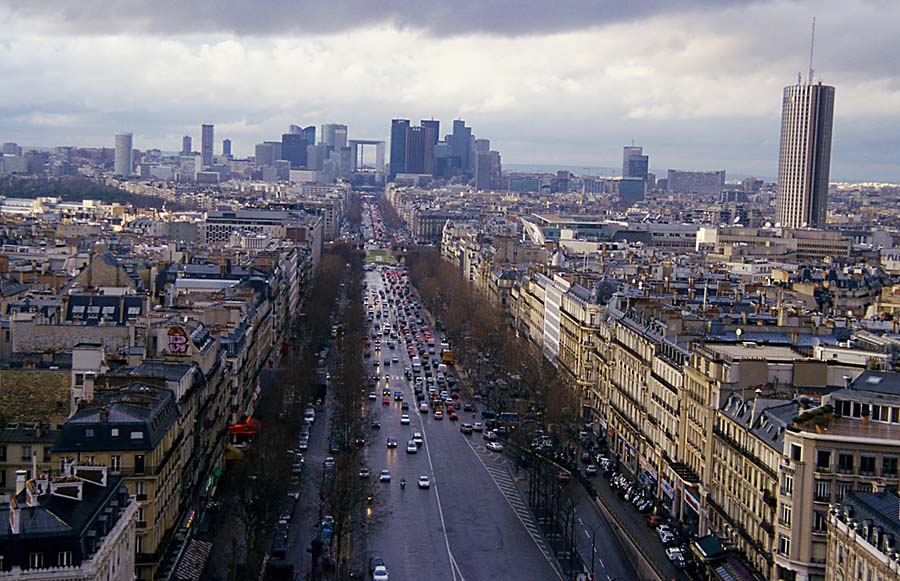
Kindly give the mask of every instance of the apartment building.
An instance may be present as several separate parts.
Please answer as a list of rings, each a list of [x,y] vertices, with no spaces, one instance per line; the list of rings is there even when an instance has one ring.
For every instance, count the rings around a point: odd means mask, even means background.
[[[828,554],[828,531],[829,509],[832,504],[843,502],[849,493],[897,489],[900,457],[900,375],[892,373],[866,371],[853,380],[848,387],[834,391],[823,397],[821,406],[801,413],[785,431],[783,456],[778,468],[780,484],[778,495],[779,520],[776,524],[776,570],[778,578],[788,581],[812,581],[825,579]]]
[[[842,581],[850,579],[864,579],[874,581],[888,581],[900,578],[900,554],[897,550],[897,544],[900,537],[900,503],[896,491],[889,492],[877,487],[879,491],[850,493],[846,495],[842,503],[835,505],[829,510],[828,533],[828,546],[825,581]]]

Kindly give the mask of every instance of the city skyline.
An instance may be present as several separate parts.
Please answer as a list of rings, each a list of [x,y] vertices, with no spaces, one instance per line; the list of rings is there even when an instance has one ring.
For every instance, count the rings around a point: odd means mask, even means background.
[[[114,132],[131,131],[141,146],[173,150],[186,131],[207,120],[232,139],[235,156],[250,155],[256,143],[282,133],[288,124],[347,123],[355,138],[387,140],[386,119],[462,118],[488,134],[510,164],[554,164],[589,167],[617,165],[621,146],[634,140],[650,151],[656,168],[726,169],[734,175],[777,176],[781,89],[807,68],[809,21],[818,15],[817,78],[841,90],[841,102],[835,118],[832,176],[836,181],[900,181],[897,159],[900,137],[888,130],[900,116],[897,66],[887,58],[898,48],[889,23],[900,17],[900,7],[830,2],[811,8],[774,2],[737,2],[723,8],[714,3],[689,2],[677,10],[652,6],[591,11],[594,3],[538,18],[536,6],[518,9],[516,23],[503,21],[494,6],[479,13],[474,6],[439,20],[429,5],[422,15],[398,15],[399,8],[388,7],[384,15],[333,11],[330,17],[315,10],[301,25],[254,20],[227,22],[228,15],[199,15],[189,7],[175,29],[125,2],[116,4],[108,15],[88,23],[80,10],[48,7],[42,13],[0,2],[0,12],[16,32],[5,34],[0,78],[16,80],[0,110],[0,136],[27,146],[103,145]],[[415,60],[397,55],[413,43],[417,46]],[[301,91],[296,78],[316,91]],[[292,30],[289,26],[309,26],[316,30]]]

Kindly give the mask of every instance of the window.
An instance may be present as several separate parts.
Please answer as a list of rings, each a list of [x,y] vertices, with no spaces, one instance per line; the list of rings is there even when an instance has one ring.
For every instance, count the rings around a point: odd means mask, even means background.
[[[21,460],[26,461],[30,461],[32,457],[32,445],[22,445],[21,454]]]
[[[882,476],[886,477],[893,478],[897,477],[898,473],[898,457],[883,457]]]
[[[853,474],[853,455],[846,453],[840,453],[838,461],[838,472],[844,474]]]
[[[836,495],[835,502],[841,502],[849,492],[852,492],[853,488],[853,483],[843,482],[836,482]]]
[[[88,428],[86,429],[85,430],[85,438],[93,438],[94,436],[94,431],[92,428]]]
[[[137,535],[135,538],[135,549],[137,554],[143,553],[144,535]]]
[[[113,472],[119,472],[121,469],[121,455],[112,455],[110,458],[110,470]]]
[[[830,496],[830,481],[826,480],[815,480],[814,500],[821,502],[827,502],[831,500]]]
[[[876,458],[873,456],[860,456],[860,474],[866,476],[874,476],[875,472]]]
[[[132,431],[130,435],[131,439],[134,440],[139,440],[143,439],[144,435],[145,434],[141,431]]]
[[[791,459],[795,461],[802,461],[802,447],[798,444],[791,444]]]
[[[75,373],[74,376],[74,383],[76,388],[82,388],[84,384],[84,374],[82,373]]]
[[[143,474],[145,470],[145,459],[144,455],[135,455],[134,459],[135,473],[138,474]]]
[[[813,532],[826,532],[827,522],[827,513],[823,511],[814,511],[814,516],[812,528]]]
[[[32,569],[42,568],[44,559],[43,558],[43,553],[39,552],[34,553],[29,553],[29,568]]]
[[[50,446],[45,446],[43,452],[43,462],[47,463],[51,461],[51,455],[52,447]]]
[[[779,523],[783,525],[790,526],[792,521],[792,507],[788,505],[782,505],[779,518]]]
[[[111,436],[114,437],[118,437],[119,435],[119,429],[117,428],[111,428]]]
[[[830,471],[831,467],[831,460],[832,452],[829,450],[818,450],[817,453],[816,466],[816,470],[822,472],[826,472]]]
[[[58,566],[65,567],[72,566],[72,551],[63,551],[59,552],[58,559]]]
[[[135,481],[135,494],[138,500],[146,500],[145,481]]]
[[[789,537],[780,534],[778,545],[778,552],[782,555],[789,556],[790,552],[790,541]]]
[[[6,445],[0,445],[0,461],[6,461],[7,457],[7,449]]]

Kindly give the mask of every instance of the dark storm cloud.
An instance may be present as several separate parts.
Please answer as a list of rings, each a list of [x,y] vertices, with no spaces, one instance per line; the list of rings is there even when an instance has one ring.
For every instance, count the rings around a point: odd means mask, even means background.
[[[476,32],[509,36],[565,31],[631,20],[652,15],[698,9],[717,9],[757,3],[755,0],[564,0],[560,2],[540,0],[276,0],[124,0],[49,0],[30,2],[0,0],[11,15],[40,20],[57,28],[79,34],[102,34],[122,32],[166,35],[192,33],[233,33],[241,35],[261,35],[295,33],[327,33],[374,25],[388,25],[424,31],[441,37]]]

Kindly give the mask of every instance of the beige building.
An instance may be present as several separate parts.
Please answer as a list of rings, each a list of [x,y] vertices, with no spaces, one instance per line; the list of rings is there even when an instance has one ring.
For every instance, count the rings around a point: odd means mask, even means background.
[[[828,546],[825,581],[849,581],[855,579],[864,579],[874,581],[891,581],[900,578],[900,555],[897,544],[900,537],[900,503],[896,492],[877,491],[846,494],[844,502],[829,509],[828,532]]]

